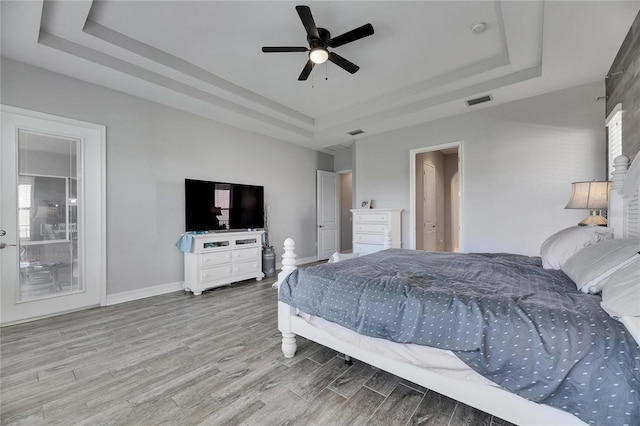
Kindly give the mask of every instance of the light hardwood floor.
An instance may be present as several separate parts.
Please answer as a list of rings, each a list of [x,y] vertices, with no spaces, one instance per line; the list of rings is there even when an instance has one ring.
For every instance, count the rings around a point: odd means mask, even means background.
[[[357,361],[351,366],[345,364],[340,354],[300,338],[298,352],[292,360],[282,357],[276,315],[276,291],[271,288],[272,280],[252,280],[206,292],[199,296],[179,292],[103,308],[98,308],[1,329],[0,425],[101,425],[105,424],[184,425],[359,425],[504,425],[508,423]]]

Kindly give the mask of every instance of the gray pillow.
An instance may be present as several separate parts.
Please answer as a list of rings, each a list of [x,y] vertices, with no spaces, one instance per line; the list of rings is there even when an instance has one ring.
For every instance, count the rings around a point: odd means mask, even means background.
[[[640,316],[640,260],[637,259],[612,274],[608,279],[602,291],[602,300],[601,305],[605,311],[613,317],[632,316]]]
[[[599,293],[607,282],[607,280],[614,272],[640,257],[640,238],[626,238],[622,239],[607,240],[587,247],[579,251],[567,260],[562,267],[563,272],[573,280],[578,289],[586,293]]]

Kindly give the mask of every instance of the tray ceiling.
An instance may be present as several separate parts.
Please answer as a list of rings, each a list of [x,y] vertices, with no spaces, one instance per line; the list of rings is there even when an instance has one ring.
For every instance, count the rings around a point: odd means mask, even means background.
[[[603,80],[640,6],[638,1],[507,2],[485,1],[319,1],[302,3],[266,1],[2,1],[2,55],[17,60],[289,142],[320,150],[336,145],[345,146],[357,138],[594,81]],[[305,31],[295,10],[296,3],[310,6],[317,25],[328,29],[335,36],[369,22],[373,25],[376,34],[332,50],[362,67],[353,76],[331,63],[316,66],[307,82],[296,80],[307,59],[306,53],[261,53],[261,46],[307,46]],[[464,100],[491,94],[491,102],[469,107]],[[486,31],[475,34],[470,27],[477,22],[486,23]],[[354,137],[348,133],[360,129],[365,132]]]

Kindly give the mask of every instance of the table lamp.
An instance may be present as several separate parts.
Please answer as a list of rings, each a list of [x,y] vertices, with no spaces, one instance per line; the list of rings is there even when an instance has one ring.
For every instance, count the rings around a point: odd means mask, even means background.
[[[607,219],[601,215],[601,209],[607,209],[608,205],[608,195],[610,187],[610,182],[606,181],[588,181],[584,182],[573,182],[571,195],[565,209],[589,209],[591,214],[577,225],[583,226],[607,226]]]

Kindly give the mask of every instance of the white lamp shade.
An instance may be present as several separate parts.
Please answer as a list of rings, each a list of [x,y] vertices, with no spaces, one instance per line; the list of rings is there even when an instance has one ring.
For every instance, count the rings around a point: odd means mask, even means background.
[[[606,181],[589,181],[585,182],[572,182],[572,193],[565,209],[586,209],[593,210],[606,209],[608,205],[608,195],[610,187],[610,182]]]

